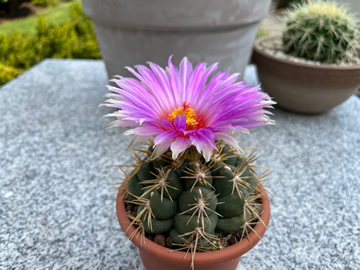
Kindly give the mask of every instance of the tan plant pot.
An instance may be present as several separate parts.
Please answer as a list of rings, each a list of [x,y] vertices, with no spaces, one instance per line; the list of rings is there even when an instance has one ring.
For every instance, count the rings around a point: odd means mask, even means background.
[[[220,62],[220,69],[229,69],[233,72],[243,73],[248,62],[260,20],[265,17],[268,12],[271,0],[258,0],[254,1],[242,0],[142,0],[82,0],[84,11],[93,21],[102,56],[105,62],[108,74],[110,77],[116,74],[124,74],[124,66],[132,66],[150,61],[166,67],[169,55],[174,55],[174,62],[178,63],[184,56],[188,57],[193,64],[203,61],[210,63]]]
[[[133,244],[138,247],[142,261],[146,270],[160,270],[164,269],[175,270],[189,270],[191,262],[191,254],[180,251],[175,251],[161,246],[145,238],[145,241],[141,244],[140,236],[132,238]],[[259,237],[253,232],[251,232],[248,239],[244,239],[233,245],[224,249],[212,252],[197,252],[195,258],[195,270],[235,270],[239,262],[241,256],[254,247],[259,241]],[[135,231],[135,227],[132,225],[129,229],[130,222],[127,216],[123,199],[123,194],[119,191],[116,202],[116,208],[118,220],[122,229],[128,237]],[[262,199],[263,213],[262,211],[261,218],[267,226],[270,219],[270,207],[269,200],[264,189],[260,187],[261,190],[264,195]],[[258,235],[263,236],[267,228],[260,222],[254,228]]]
[[[344,67],[328,65],[317,65],[298,63],[285,59],[281,59],[267,53],[258,45],[265,40],[274,39],[274,37],[265,37],[255,41],[254,52],[254,60],[257,66],[259,79],[262,85],[263,90],[269,93],[274,99],[280,107],[294,112],[308,114],[319,114],[328,111],[347,100],[351,96],[355,94],[360,84],[360,66],[348,67]]]

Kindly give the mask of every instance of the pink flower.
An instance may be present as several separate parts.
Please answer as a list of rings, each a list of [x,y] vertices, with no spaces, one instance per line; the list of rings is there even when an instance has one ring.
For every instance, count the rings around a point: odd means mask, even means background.
[[[108,86],[109,90],[115,93],[106,95],[110,98],[103,105],[120,109],[106,116],[117,117],[115,121],[111,122],[108,127],[123,126],[131,126],[136,127],[125,132],[126,135],[135,135],[130,147],[146,142],[149,138],[154,138],[154,149],[152,158],[156,158],[170,148],[172,152],[172,158],[175,159],[193,144],[208,162],[216,146],[216,140],[222,140],[231,145],[240,152],[241,150],[235,138],[229,134],[235,131],[246,132],[250,129],[274,123],[267,115],[271,113],[263,109],[271,108],[274,103],[268,95],[259,91],[259,86],[247,86],[245,81],[236,82],[239,74],[231,74],[227,71],[219,71],[211,76],[217,68],[217,63],[207,67],[205,63],[201,63],[193,67],[186,57],[181,61],[179,69],[173,65],[170,57],[168,63],[168,68],[165,70],[156,64],[148,63],[150,68],[140,65],[136,66],[137,71],[131,68],[127,68],[137,79],[119,76],[111,80],[119,87]]]

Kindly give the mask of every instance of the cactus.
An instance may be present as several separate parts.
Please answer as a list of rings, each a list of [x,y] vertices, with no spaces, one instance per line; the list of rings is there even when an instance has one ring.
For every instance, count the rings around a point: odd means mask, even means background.
[[[296,5],[294,9],[288,12],[286,20],[286,27],[282,36],[283,48],[286,53],[291,55],[309,60],[319,61],[323,63],[336,63],[342,61],[348,61],[356,53],[354,48],[358,43],[359,39],[359,35],[357,22],[354,16],[348,13],[346,9],[342,6],[338,6],[337,3],[320,1],[314,2],[310,1],[307,5],[306,3]]]
[[[267,169],[260,176],[255,172],[254,167],[260,167],[251,163],[256,159],[253,151],[247,156],[240,154],[234,149],[222,142],[218,142],[210,161],[206,162],[202,156],[197,152],[195,147],[190,148],[178,159],[172,161],[170,149],[157,159],[151,161],[152,147],[147,150],[138,150],[146,157],[142,158],[136,151],[132,152],[135,160],[132,171],[126,175],[122,187],[126,202],[137,206],[136,215],[128,214],[132,225],[137,226],[137,232],[146,235],[163,234],[170,237],[176,248],[197,251],[217,250],[225,247],[224,240],[235,234],[240,239],[247,236],[257,221],[261,221],[260,215],[262,210],[260,200],[262,194],[259,188],[259,182],[267,178]]]
[[[114,86],[107,86],[112,93],[108,94],[109,99],[102,106],[113,107],[118,110],[105,116],[118,118],[107,127],[126,126],[135,127],[126,131],[124,135],[136,135],[130,143],[134,160],[133,165],[118,165],[125,175],[119,194],[124,196],[128,217],[136,228],[129,238],[140,236],[160,241],[173,249],[186,250],[192,253],[192,268],[194,268],[194,256],[197,251],[209,251],[221,249],[247,236],[251,232],[257,233],[253,226],[259,222],[266,226],[260,217],[262,209],[262,189],[259,183],[267,178],[267,170],[260,174],[256,173],[262,168],[252,163],[257,159],[251,149],[248,156],[243,155],[243,150],[233,136],[235,130],[247,133],[251,129],[276,123],[267,115],[272,113],[266,110],[275,104],[267,94],[258,91],[259,86],[248,86],[244,81],[236,82],[239,74],[231,74],[227,71],[220,71],[211,75],[216,70],[217,64],[206,67],[206,63],[199,63],[194,67],[185,56],[177,69],[173,64],[171,55],[166,70],[149,61],[150,69],[141,65],[136,66],[137,71],[129,67],[128,69],[137,79],[118,76],[111,80]],[[133,149],[150,141],[148,149]]]

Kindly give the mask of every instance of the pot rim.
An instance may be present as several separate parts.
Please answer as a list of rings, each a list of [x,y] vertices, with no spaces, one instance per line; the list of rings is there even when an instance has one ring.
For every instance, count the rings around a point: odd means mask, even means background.
[[[258,236],[252,231],[249,235],[247,239],[243,239],[239,242],[235,244],[220,250],[208,252],[197,252],[193,262],[198,265],[208,265],[232,260],[240,257],[254,247],[260,240]],[[135,237],[131,239],[132,243],[140,249],[150,254],[163,260],[185,265],[190,265],[191,261],[191,254],[183,251],[176,251],[159,245],[145,237],[142,245],[141,242],[141,237]],[[116,209],[118,220],[122,229],[128,238],[135,230],[134,226],[129,227],[130,221],[126,214],[126,212],[123,197],[123,193],[120,188],[116,200]],[[258,222],[254,229],[258,235],[262,236],[264,235],[270,220],[270,205],[268,196],[262,186],[259,187],[263,194],[262,201],[263,211],[260,216],[266,226],[260,222]]]
[[[254,45],[254,51],[260,55],[261,55],[266,58],[268,58],[274,61],[281,62],[281,63],[306,68],[317,70],[345,70],[343,71],[352,70],[360,70],[360,66],[337,66],[326,64],[317,65],[306,63],[299,63],[285,59],[279,58],[274,56],[267,53],[262,49],[259,46],[263,41],[271,39],[281,38],[280,36],[274,35],[269,35],[271,36],[262,37],[258,39],[255,40]]]
[[[234,30],[245,25],[258,23],[265,17],[268,12],[271,2],[270,0],[245,1],[241,0],[199,0],[195,1],[191,0],[184,0],[180,1],[174,0],[161,0],[151,1],[150,5],[148,0],[108,0],[104,1],[90,0],[82,0],[85,14],[91,18],[94,22],[113,27],[129,29],[151,30],[162,31],[212,31],[215,29],[221,31],[227,31]],[[107,16],[102,15],[107,13]]]

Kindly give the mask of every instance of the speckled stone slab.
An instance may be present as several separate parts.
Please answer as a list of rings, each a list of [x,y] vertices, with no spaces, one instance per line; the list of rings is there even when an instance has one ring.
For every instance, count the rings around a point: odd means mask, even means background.
[[[122,135],[122,128],[105,130],[106,122],[102,117],[109,110],[97,107],[103,101],[107,82],[103,61],[92,61],[46,60],[0,89],[0,269],[143,269],[136,249],[130,242],[123,246],[125,238],[117,221],[115,212],[116,184],[120,175],[112,165],[130,163],[130,156],[127,148],[130,138]],[[238,270],[249,269],[360,269],[360,100],[353,96],[348,101],[326,114],[318,116],[301,116],[278,110],[274,111],[277,125],[254,130],[250,136],[243,134],[238,136],[243,146],[257,145],[262,156],[257,163],[273,169],[272,178],[266,185],[271,192],[271,222],[264,238],[266,245],[260,243],[241,259]],[[249,66],[245,78],[252,83],[257,83],[254,67]]]

